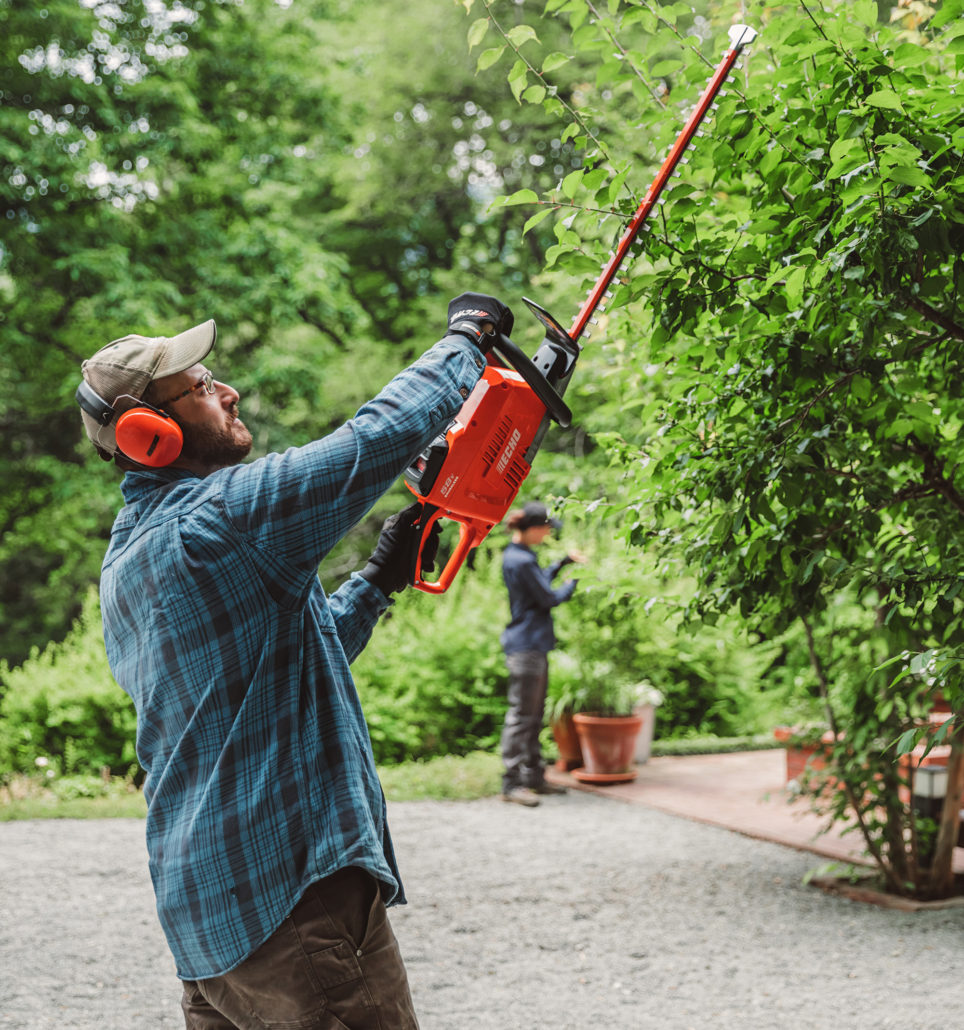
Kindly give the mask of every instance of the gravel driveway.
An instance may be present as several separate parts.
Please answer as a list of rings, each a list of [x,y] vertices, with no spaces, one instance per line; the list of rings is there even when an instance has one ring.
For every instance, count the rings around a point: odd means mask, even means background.
[[[964,908],[899,913],[832,897],[801,882],[816,856],[586,793],[571,793],[530,811],[489,799],[471,803],[415,802],[391,804],[390,818],[411,904],[393,910],[393,921],[408,967],[423,1030],[783,1030],[923,1030],[964,1026]],[[46,821],[0,824],[0,1027],[21,1030],[151,1030],[183,1027],[173,966],[155,915],[140,821]]]

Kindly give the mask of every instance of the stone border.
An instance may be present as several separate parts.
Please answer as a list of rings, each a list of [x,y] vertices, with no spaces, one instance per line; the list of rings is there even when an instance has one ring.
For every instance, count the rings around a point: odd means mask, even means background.
[[[958,895],[946,899],[931,901],[921,901],[892,894],[867,885],[869,878],[864,878],[853,884],[849,878],[828,876],[812,877],[808,883],[828,893],[843,897],[849,900],[878,906],[884,908],[911,912],[915,911],[943,909],[964,907],[964,896]]]

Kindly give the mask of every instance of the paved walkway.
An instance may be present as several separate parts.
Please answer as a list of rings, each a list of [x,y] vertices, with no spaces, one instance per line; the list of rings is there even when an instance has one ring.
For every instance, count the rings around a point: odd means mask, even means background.
[[[843,836],[836,827],[821,835],[825,820],[811,812],[806,798],[791,799],[786,790],[786,755],[782,749],[727,754],[653,758],[638,767],[638,776],[633,782],[600,786],[581,783],[569,774],[550,769],[551,781],[633,804],[639,804],[750,836],[822,855],[831,860],[868,864],[863,854],[862,839],[857,832]],[[954,871],[964,872],[964,849],[955,848]]]

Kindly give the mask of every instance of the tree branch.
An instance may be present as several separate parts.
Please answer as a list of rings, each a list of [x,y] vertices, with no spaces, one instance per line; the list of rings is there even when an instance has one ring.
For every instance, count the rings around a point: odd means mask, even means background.
[[[886,861],[867,825],[853,789],[845,778],[838,777],[837,781],[840,785],[854,813],[866,845],[878,868],[892,890],[896,893],[900,893],[901,885],[895,878],[894,872]],[[815,674],[828,723],[835,742],[839,743],[840,735],[835,715],[829,697],[829,685],[822,661],[816,649],[814,636],[811,625],[805,616],[800,615],[805,631],[811,664]]]
[[[908,306],[923,317],[939,326],[948,334],[953,336],[960,341],[964,342],[964,327],[917,297],[906,297]]]

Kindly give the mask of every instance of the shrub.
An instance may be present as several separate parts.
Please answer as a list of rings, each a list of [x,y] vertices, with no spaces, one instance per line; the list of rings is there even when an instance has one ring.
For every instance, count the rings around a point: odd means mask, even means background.
[[[571,601],[559,609],[556,621],[561,650],[551,659],[550,700],[573,696],[605,666],[614,682],[649,681],[664,697],[656,712],[656,732],[661,739],[694,735],[732,737],[765,732],[787,718],[787,711],[799,707],[797,686],[782,670],[779,678],[771,674],[784,663],[785,640],[757,642],[735,618],[689,632],[682,624],[687,582],[679,579],[670,583],[637,561],[630,570],[618,545],[601,545],[590,562],[576,573],[581,582]]]
[[[352,671],[368,723],[376,760],[387,764],[493,748],[498,740],[506,708],[507,672],[498,637],[508,611],[497,563],[486,555],[480,555],[473,570],[464,570],[447,593],[437,597],[411,590],[401,595],[375,632],[367,648],[355,662]]]
[[[0,774],[37,771],[38,760],[64,774],[98,774],[104,767],[121,776],[136,771],[135,739],[136,719],[133,703],[111,677],[103,644],[98,596],[93,589],[85,600],[82,613],[63,642],[49,645],[42,651],[35,649],[28,660],[14,670],[0,663]]]

